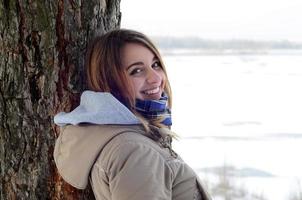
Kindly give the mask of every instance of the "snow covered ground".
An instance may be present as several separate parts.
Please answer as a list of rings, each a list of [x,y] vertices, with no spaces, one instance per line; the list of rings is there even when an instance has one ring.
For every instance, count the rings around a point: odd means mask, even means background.
[[[174,144],[177,151],[201,177],[213,183],[219,178],[219,174],[212,171],[205,172],[205,169],[218,167],[231,166],[237,170],[231,177],[234,184],[244,188],[248,191],[265,197],[269,200],[284,200],[289,199],[289,194],[298,190],[298,183],[302,178],[302,160],[300,154],[302,150],[302,54],[296,52],[286,51],[277,54],[239,55],[203,55],[193,54],[174,55],[166,54],[164,58],[173,90],[173,130],[180,135],[181,139]],[[261,172],[270,174],[272,176],[263,176]],[[238,170],[245,173],[238,175]],[[217,196],[215,200],[221,199]]]

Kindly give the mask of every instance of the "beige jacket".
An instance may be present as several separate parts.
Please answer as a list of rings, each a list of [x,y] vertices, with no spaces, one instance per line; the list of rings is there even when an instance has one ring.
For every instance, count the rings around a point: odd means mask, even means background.
[[[66,182],[79,189],[84,189],[90,180],[96,199],[102,200],[188,200],[201,199],[205,200],[210,199],[193,170],[178,156],[177,158],[173,157],[169,149],[162,147],[153,140],[146,136],[144,131],[141,125],[70,125],[63,127],[60,135],[56,142],[54,154],[55,162],[59,172]],[[166,128],[159,131],[168,131]]]
[[[84,189],[90,180],[96,199],[102,200],[191,200],[208,199],[208,198],[195,173],[162,142],[158,143],[148,137],[147,136],[140,122],[132,112],[109,93],[86,91],[81,96],[80,105],[72,111],[68,113],[58,113],[54,118],[54,122],[59,126],[63,127],[59,137],[56,142],[54,154],[55,162],[59,172],[66,182],[79,189]],[[168,129],[159,129],[155,128],[153,133],[158,133],[163,136],[167,135]]]

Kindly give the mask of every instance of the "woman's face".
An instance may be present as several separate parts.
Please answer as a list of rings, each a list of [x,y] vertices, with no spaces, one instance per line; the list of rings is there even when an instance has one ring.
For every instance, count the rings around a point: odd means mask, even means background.
[[[122,54],[122,62],[123,68],[126,72],[126,75],[130,83],[134,90],[135,94],[135,98],[143,100],[159,100],[164,89],[165,83],[165,77],[166,77],[159,60],[157,58],[154,53],[144,46],[136,43],[127,43],[122,49],[121,56]]]

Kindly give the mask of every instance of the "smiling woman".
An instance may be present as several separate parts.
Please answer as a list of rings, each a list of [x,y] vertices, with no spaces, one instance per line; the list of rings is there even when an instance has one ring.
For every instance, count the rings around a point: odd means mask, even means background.
[[[70,113],[60,113],[54,117],[56,124],[64,127],[56,143],[54,154],[55,160],[58,170],[66,182],[79,189],[85,188],[89,179],[96,198],[110,200],[139,200],[143,199],[150,200],[164,199],[181,200],[206,200],[210,199],[197,175],[174,151],[171,146],[172,139],[175,135],[169,130],[172,124],[171,117],[171,94],[169,82],[164,64],[157,49],[149,39],[143,34],[135,31],[122,29],[109,32],[93,40],[87,54],[86,65],[90,91],[86,91],[82,94],[80,105]]]

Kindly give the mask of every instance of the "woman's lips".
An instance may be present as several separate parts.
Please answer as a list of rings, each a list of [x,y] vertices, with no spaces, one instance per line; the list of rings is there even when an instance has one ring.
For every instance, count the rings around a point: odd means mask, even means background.
[[[160,87],[158,87],[151,89],[142,91],[142,93],[146,94],[147,95],[151,95],[156,94],[160,92]]]

